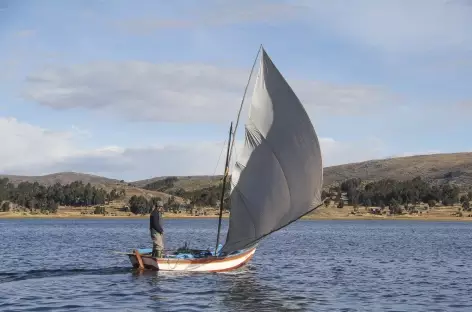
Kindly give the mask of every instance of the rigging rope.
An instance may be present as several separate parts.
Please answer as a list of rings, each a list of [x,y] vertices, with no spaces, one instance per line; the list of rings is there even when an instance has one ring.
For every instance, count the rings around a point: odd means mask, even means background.
[[[216,172],[221,158],[222,152],[223,154],[224,149],[226,146],[226,139],[223,143],[222,148],[220,152],[220,153],[216,166],[214,170],[213,175],[214,177],[216,174]]]
[[[262,49],[262,44],[261,44],[256,55],[256,57],[252,66],[245,89],[243,95],[238,112],[237,119],[235,125],[235,127],[233,133],[233,137],[230,148],[229,160],[230,162],[232,158],[232,154],[234,147],[236,134],[238,127],[240,117],[244,103],[249,85],[252,77],[253,76],[253,72],[257,62],[258,57]]]

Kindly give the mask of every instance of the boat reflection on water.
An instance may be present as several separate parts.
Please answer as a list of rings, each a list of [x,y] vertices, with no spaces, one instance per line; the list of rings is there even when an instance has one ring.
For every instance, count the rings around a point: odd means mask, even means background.
[[[233,311],[288,311],[286,310],[295,311],[304,309],[303,305],[298,304],[294,304],[293,300],[287,297],[287,292],[275,287],[277,280],[269,281],[265,281],[260,279],[256,271],[251,266],[236,273],[228,273],[221,277],[218,283],[221,289],[225,289],[225,292],[218,292],[215,299],[219,309]]]
[[[295,295],[288,289],[284,289],[279,280],[279,276],[268,279],[266,274],[261,274],[256,269],[264,269],[256,265],[249,265],[236,271],[224,273],[198,273],[134,270],[132,274],[133,281],[136,285],[136,289],[142,289],[138,293],[152,300],[156,308],[168,311],[178,310],[184,308],[190,308],[189,302],[192,309],[198,308],[207,311],[297,311],[306,310],[310,301],[301,294]],[[176,293],[181,299],[175,298]],[[181,300],[184,296],[186,300]]]

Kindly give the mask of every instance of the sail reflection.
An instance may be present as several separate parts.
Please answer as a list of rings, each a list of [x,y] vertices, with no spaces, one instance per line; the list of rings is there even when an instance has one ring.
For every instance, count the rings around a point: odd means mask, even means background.
[[[264,281],[260,279],[256,271],[248,267],[237,273],[222,275],[219,286],[221,287],[226,286],[224,293],[219,293],[222,298],[214,298],[220,304],[220,310],[239,311],[300,311],[305,309],[304,304],[297,304],[287,296],[285,291],[276,287],[277,282],[275,278],[273,281]]]

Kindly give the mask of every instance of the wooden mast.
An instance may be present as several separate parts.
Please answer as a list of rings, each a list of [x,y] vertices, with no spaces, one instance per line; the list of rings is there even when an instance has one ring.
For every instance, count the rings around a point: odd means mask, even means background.
[[[257,60],[260,53],[263,48],[261,43],[253,63],[244,92],[240,105],[234,130],[234,133],[232,127],[232,122],[230,128],[228,144],[226,162],[225,167],[225,171],[223,179],[222,194],[221,193],[220,207],[218,228],[217,239],[215,250],[215,256],[217,255],[217,251],[219,243],[220,234],[224,199],[227,177],[229,173],[229,163],[231,160],[232,152],[233,152],[236,133],[238,126],[241,113],[243,107],[247,92],[250,82]]]
[[[229,133],[227,152],[226,158],[225,165],[223,180],[222,190],[220,202],[219,220],[218,225],[217,237],[215,251],[215,256],[217,255],[217,251],[219,243],[220,233],[221,229],[222,215],[224,207],[224,198],[226,186],[227,179],[229,171],[229,158],[230,154],[231,138],[233,129],[232,125],[234,124],[231,122]]]

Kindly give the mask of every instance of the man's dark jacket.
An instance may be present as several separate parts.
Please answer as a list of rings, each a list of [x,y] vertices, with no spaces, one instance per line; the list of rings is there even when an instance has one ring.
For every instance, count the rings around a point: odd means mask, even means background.
[[[153,230],[157,231],[158,233],[163,234],[163,229],[161,221],[161,214],[159,211],[155,210],[153,210],[150,216],[150,229]]]

